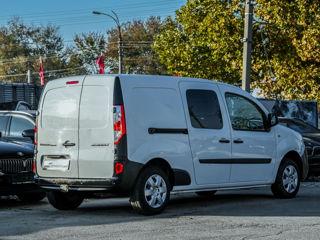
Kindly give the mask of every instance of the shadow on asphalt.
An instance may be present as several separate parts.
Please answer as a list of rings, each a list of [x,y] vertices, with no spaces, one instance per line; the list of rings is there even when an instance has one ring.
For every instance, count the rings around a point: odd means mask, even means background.
[[[1,210],[18,209],[22,207],[22,208],[26,208],[31,207],[33,208],[38,206],[45,205],[48,203],[44,200],[37,202],[24,202],[18,199],[17,197],[13,196],[1,196],[0,199],[0,212],[1,214]]]
[[[6,211],[5,215],[10,217],[5,220],[0,218],[0,236],[21,235],[39,231],[50,228],[56,228],[68,226],[88,226],[123,223],[140,221],[153,221],[156,219],[163,220],[169,218],[187,217],[189,218],[206,216],[255,217],[320,217],[320,208],[318,202],[320,191],[318,186],[316,191],[308,190],[302,190],[295,199],[278,199],[274,198],[270,190],[250,190],[219,192],[215,196],[209,197],[200,197],[192,193],[172,196],[166,210],[160,215],[146,217],[138,215],[133,212],[127,198],[89,200],[81,205],[78,209],[71,211],[60,211],[55,209],[42,200],[40,204],[25,204],[16,200],[0,200],[0,217],[5,209]],[[24,218],[28,218],[28,227],[21,227],[17,230],[16,226],[22,226]],[[33,222],[43,223],[45,224],[33,224]],[[13,214],[9,209],[14,209]],[[29,209],[30,207],[32,211],[24,211]]]

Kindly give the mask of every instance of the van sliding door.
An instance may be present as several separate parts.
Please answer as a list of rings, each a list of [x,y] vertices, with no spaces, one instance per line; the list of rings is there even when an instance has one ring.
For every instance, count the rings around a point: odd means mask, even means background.
[[[231,154],[230,131],[226,117],[226,111],[223,105],[219,90],[214,83],[210,84],[189,82],[182,82],[180,85],[181,94],[183,99],[188,127],[190,144],[192,153],[195,172],[196,182],[199,185],[207,185],[228,183],[230,175],[231,163],[230,165]]]

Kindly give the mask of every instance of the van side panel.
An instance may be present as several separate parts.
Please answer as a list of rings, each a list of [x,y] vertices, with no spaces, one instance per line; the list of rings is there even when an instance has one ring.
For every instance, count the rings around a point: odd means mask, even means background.
[[[179,169],[187,171],[193,180],[193,167],[191,157],[188,135],[180,131],[187,130],[185,117],[180,95],[177,86],[177,82],[166,79],[163,77],[159,80],[148,79],[142,77],[131,81],[123,76],[121,79],[121,85],[123,88],[123,93],[126,119],[128,146],[128,160],[144,164],[155,158],[161,158],[167,161],[173,169]],[[150,128],[159,129],[164,129],[165,133],[150,132]],[[175,130],[175,133],[169,133],[165,131]]]

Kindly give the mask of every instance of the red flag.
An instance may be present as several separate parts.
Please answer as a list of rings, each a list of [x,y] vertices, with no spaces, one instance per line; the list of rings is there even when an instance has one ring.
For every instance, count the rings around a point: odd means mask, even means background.
[[[102,55],[97,59],[96,63],[99,64],[99,74],[104,74],[104,60]]]
[[[40,65],[38,71],[39,74],[41,78],[41,85],[42,85],[46,84],[44,82],[44,75],[43,64],[41,56],[40,58]]]

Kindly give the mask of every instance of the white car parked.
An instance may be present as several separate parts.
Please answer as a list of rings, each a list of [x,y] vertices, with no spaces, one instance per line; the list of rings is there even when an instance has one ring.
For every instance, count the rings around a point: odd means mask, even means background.
[[[277,124],[277,118],[268,113],[264,106],[249,94],[236,87],[221,83],[207,80],[161,76],[125,75],[95,75],[91,76],[79,76],[51,81],[46,85],[40,101],[36,135],[35,164],[38,184],[48,191],[49,202],[56,208],[62,210],[78,208],[84,198],[99,193],[110,192],[130,196],[130,202],[137,212],[148,215],[159,213],[164,209],[169,200],[170,192],[196,192],[202,195],[212,195],[217,190],[256,187],[270,185],[275,196],[287,198],[294,197],[299,189],[300,181],[306,177],[308,169],[304,146],[301,135],[287,128]]]

